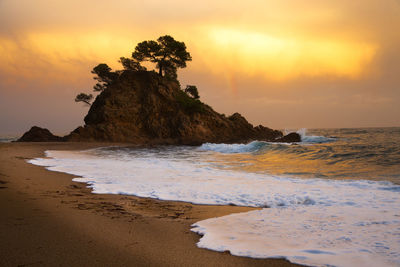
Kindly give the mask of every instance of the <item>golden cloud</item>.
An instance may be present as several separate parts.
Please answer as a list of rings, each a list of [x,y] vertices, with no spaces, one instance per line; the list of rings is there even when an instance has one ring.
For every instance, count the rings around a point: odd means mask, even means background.
[[[210,27],[205,33],[207,37],[204,46],[199,48],[203,57],[208,58],[204,61],[209,69],[216,73],[229,72],[251,75],[263,76],[268,79],[280,81],[306,76],[333,76],[344,77],[353,79],[359,77],[365,70],[373,59],[378,48],[376,44],[361,42],[305,36],[292,36],[288,37],[248,31],[243,31],[227,28]]]

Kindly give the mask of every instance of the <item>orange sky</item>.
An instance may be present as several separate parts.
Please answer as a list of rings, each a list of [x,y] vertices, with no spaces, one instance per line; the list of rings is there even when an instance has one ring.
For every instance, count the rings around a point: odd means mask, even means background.
[[[121,68],[116,61],[121,56],[129,56],[137,42],[169,34],[186,44],[193,57],[187,68],[178,72],[182,85],[197,84],[202,99],[220,112],[227,114],[239,111],[254,124],[262,124],[275,128],[351,127],[400,126],[400,30],[400,0],[384,0],[322,1],[318,0],[248,1],[140,1],[124,0],[106,1],[0,0],[0,105],[0,134],[20,134],[34,124],[48,128],[57,133],[66,133],[82,124],[87,108],[73,101],[75,95],[80,91],[90,92],[94,82],[90,71],[97,63],[104,62],[115,68]]]

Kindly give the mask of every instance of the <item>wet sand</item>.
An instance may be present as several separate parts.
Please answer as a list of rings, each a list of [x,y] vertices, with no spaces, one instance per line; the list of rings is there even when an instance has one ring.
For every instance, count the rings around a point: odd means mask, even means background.
[[[0,143],[0,266],[298,266],[281,259],[255,259],[232,256],[227,252],[221,253],[199,248],[196,245],[200,236],[190,231],[190,225],[198,220],[251,210],[245,207],[194,205],[189,203],[158,200],[131,196],[94,194],[82,183],[72,182],[73,176],[63,173],[47,171],[45,168],[27,163],[26,160],[37,157],[44,157],[44,150],[77,150],[110,145],[102,143]]]

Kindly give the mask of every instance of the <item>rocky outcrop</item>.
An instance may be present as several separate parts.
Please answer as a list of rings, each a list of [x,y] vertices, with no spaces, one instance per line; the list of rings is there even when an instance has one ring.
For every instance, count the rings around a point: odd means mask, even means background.
[[[92,141],[125,142],[143,145],[170,144],[181,145],[195,145],[207,142],[218,143],[241,143],[255,140],[275,142],[300,142],[300,135],[293,133],[284,137],[282,132],[262,126],[253,127],[244,117],[237,113],[227,117],[214,111],[211,107],[191,97],[181,89],[178,81],[159,76],[157,73],[149,71],[130,71],[126,70],[118,73],[117,78],[111,83],[97,96],[85,118],[85,126],[77,128],[68,135],[62,138],[51,134],[49,130],[34,126],[19,139],[20,142],[29,141],[35,142],[40,141]]]
[[[288,143],[302,142],[301,141],[301,136],[297,133],[293,132],[275,140],[275,142]]]
[[[46,142],[63,141],[63,138],[58,136],[53,135],[48,129],[43,128],[35,126],[33,126],[30,130],[25,133],[22,137],[17,140],[17,142]]]
[[[194,145],[206,142],[223,143],[246,142],[252,140],[274,141],[282,137],[282,132],[262,126],[253,127],[244,117],[237,113],[227,117],[214,111],[211,107],[191,97],[181,90],[178,82],[161,77],[154,72],[144,71],[123,71],[116,80],[103,91],[95,100],[85,118],[85,126],[79,127],[65,137],[69,141],[97,141],[128,142],[138,144],[177,144]]]

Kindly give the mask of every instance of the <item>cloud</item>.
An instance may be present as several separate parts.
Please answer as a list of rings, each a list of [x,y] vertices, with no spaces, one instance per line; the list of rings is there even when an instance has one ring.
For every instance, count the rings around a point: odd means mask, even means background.
[[[117,62],[119,56],[129,56],[136,43],[143,40],[154,39],[164,34],[170,34],[178,40],[184,41],[193,57],[187,69],[178,71],[183,84],[197,84],[203,101],[210,103],[216,110],[229,114],[238,110],[255,124],[262,123],[272,127],[284,127],[288,125],[321,127],[351,125],[356,126],[395,125],[400,109],[395,103],[400,101],[400,37],[397,30],[400,26],[400,6],[397,0],[339,0],[335,1],[299,0],[199,1],[195,2],[179,0],[163,1],[159,0],[141,1],[122,0],[106,1],[0,0],[0,93],[4,112],[0,112],[0,122],[8,121],[8,129],[20,129],[40,119],[61,130],[63,126],[59,121],[68,121],[65,131],[82,123],[82,108],[72,101],[75,94],[81,91],[89,92],[93,84],[91,69],[100,62],[108,63],[112,68],[121,68]],[[29,101],[19,101],[24,95],[29,97]],[[21,110],[31,116],[25,118]],[[51,116],[46,114],[46,110],[52,110]]]
[[[266,33],[253,32],[249,30],[243,31],[232,29],[211,27],[208,31],[208,45],[203,46],[202,53],[210,64],[208,68],[218,73],[228,71],[250,75],[262,74],[266,78],[272,80],[286,80],[303,76],[324,76],[328,75],[342,77],[357,78],[366,70],[373,59],[377,49],[377,45],[369,43],[323,38],[318,38],[311,36],[300,36],[270,35]]]

